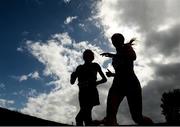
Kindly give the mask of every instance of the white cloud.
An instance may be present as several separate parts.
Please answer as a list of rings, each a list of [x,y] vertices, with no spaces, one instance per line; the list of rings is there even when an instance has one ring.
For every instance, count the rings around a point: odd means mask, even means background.
[[[5,84],[4,83],[0,83],[0,89],[5,89]]]
[[[12,100],[0,99],[0,107],[5,108],[9,108],[10,105],[14,104],[14,101]]]
[[[23,90],[18,91],[16,92],[11,93],[16,96],[19,95],[27,98],[31,97],[35,97],[39,94],[38,93],[36,89],[29,88],[27,91]]]
[[[19,81],[21,82],[27,80],[28,78],[28,76],[27,75],[23,75],[19,77]]]
[[[69,33],[61,33],[63,34],[60,33],[58,34],[56,34],[52,36],[52,39],[54,40],[49,40],[49,42],[52,41],[56,41],[60,44],[65,45],[71,45],[73,41],[72,39],[71,41],[71,39],[68,34]]]
[[[75,95],[77,95],[77,89],[70,88],[66,88],[66,89],[58,91],[52,91],[51,93],[47,94],[41,94],[37,97],[32,98],[32,97],[28,99],[28,102],[25,108],[21,110],[24,113],[39,117],[46,119],[55,121],[63,123],[67,123],[71,124],[71,122],[73,122],[77,111],[77,107],[71,103],[71,98],[74,98]],[[76,97],[75,99],[77,99]]]
[[[84,25],[86,24],[80,23],[78,24],[80,28],[81,28],[85,31],[87,31],[87,27]]]
[[[16,76],[10,76],[13,78],[19,81],[20,82],[25,81],[29,79],[33,79],[37,80],[40,79],[39,72],[37,71],[35,71],[26,75]]]
[[[22,52],[23,52],[23,48],[22,47],[18,47],[17,50],[17,51]]]
[[[135,62],[135,70],[141,82],[142,87],[143,86],[147,85],[148,81],[150,81],[152,78],[153,74],[153,70],[148,66],[151,61],[150,62],[149,57],[146,57],[145,51],[146,53],[145,44],[144,45],[145,37],[144,39],[143,34],[138,31],[138,30],[140,26],[134,24],[129,25],[125,23],[122,19],[123,19],[124,13],[127,11],[124,9],[130,9],[125,7],[119,8],[119,5],[124,4],[122,5],[130,3],[129,4],[129,7],[130,5],[131,9],[134,9],[132,3],[129,2],[131,1],[117,0],[110,1],[106,0],[102,0],[101,2],[97,2],[97,7],[96,5],[97,11],[97,12],[94,17],[99,23],[103,28],[104,32],[104,36],[110,40],[110,38],[115,32],[122,33],[125,37],[127,43],[131,38],[136,37],[139,41],[135,42],[135,44],[134,48],[137,54],[137,59]],[[135,5],[138,3],[142,5],[144,3],[141,1],[142,2],[138,1],[137,2]],[[113,44],[109,43],[109,46],[112,47],[112,45]],[[144,75],[144,73],[149,73],[146,75]]]
[[[68,16],[64,22],[66,25],[71,23],[73,20],[77,19],[77,16],[69,16],[69,18]]]
[[[33,79],[37,79],[35,80],[40,79],[39,73],[36,71],[35,72],[30,74],[29,76]]]
[[[72,0],[64,0],[65,3],[68,3]]]

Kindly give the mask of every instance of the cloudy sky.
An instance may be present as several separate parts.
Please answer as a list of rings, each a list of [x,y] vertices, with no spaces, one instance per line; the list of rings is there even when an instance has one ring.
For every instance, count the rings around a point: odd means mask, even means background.
[[[179,0],[87,0],[85,1],[79,0],[6,0],[1,0],[0,3],[0,92],[0,106],[9,109],[18,111],[38,117],[63,123],[74,124],[74,119],[79,110],[78,97],[77,99],[78,89],[77,85],[70,85],[69,80],[70,75],[79,64],[83,64],[82,57],[82,52],[87,48],[92,49],[95,54],[95,61],[100,64],[105,73],[107,68],[113,71],[111,64],[111,60],[98,55],[103,52],[114,52],[110,39],[113,33],[119,32],[125,36],[127,43],[131,38],[136,37],[138,41],[135,42],[134,49],[137,54],[137,59],[135,62],[135,71],[141,83],[143,90],[143,114],[153,119],[154,122],[161,122],[165,121],[160,108],[162,93],[176,88],[180,88],[180,55],[180,21],[179,8],[180,4]],[[93,109],[93,119],[102,119],[105,115],[107,94],[112,82],[112,78],[109,78],[107,83],[100,85],[98,88],[100,96],[101,105],[97,106]],[[118,120],[119,124],[133,124],[125,98],[118,111]]]

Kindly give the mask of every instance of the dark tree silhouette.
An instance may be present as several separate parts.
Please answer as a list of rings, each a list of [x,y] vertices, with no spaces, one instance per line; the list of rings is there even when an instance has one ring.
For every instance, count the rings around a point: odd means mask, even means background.
[[[162,102],[161,106],[162,110],[162,114],[164,115],[166,120],[168,124],[173,125],[171,124],[175,125],[180,124],[180,89],[175,89],[175,90],[167,92],[168,93],[163,93],[161,100]]]

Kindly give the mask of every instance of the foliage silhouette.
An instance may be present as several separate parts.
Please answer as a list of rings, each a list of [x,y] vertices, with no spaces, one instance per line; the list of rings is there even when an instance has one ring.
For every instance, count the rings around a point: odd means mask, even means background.
[[[176,125],[178,124],[179,126],[180,122],[180,100],[179,102],[180,96],[180,89],[175,89],[172,91],[170,91],[166,93],[163,93],[161,100],[162,102],[161,106],[162,110],[162,114],[164,115],[166,120],[169,125]]]

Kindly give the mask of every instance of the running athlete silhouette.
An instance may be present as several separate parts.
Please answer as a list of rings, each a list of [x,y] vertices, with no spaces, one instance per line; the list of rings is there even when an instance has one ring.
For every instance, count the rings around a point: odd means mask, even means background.
[[[116,73],[112,73],[109,69],[107,73],[105,74],[109,77],[114,77],[114,79],[111,87],[108,94],[107,103],[106,116],[103,121],[105,125],[118,125],[116,115],[117,115],[118,107],[125,96],[127,99],[130,110],[131,115],[134,122],[140,125],[142,125],[144,121],[143,120],[144,118],[142,114],[142,96],[140,83],[134,72],[133,67],[134,67],[133,62],[136,58],[136,54],[132,47],[132,42],[136,39],[132,39],[129,43],[125,44],[124,43],[124,37],[123,35],[119,33],[115,33],[111,38],[113,46],[116,48],[116,54],[107,53],[103,53],[100,55],[112,58],[112,64],[114,68],[115,72]]]
[[[71,84],[74,84],[76,79],[77,78],[78,78],[79,94],[80,111],[79,112],[76,117],[76,125],[81,126],[83,125],[83,121],[85,125],[92,125],[92,120],[91,113],[93,106],[99,105],[100,104],[99,99],[98,91],[96,87],[98,85],[107,81],[107,80],[98,63],[94,63],[92,62],[94,59],[94,54],[91,50],[87,49],[88,50],[85,50],[83,54],[83,58],[85,62],[83,65],[79,65],[76,69],[76,71],[71,74],[71,81],[70,79]],[[102,78],[101,80],[97,81],[97,73],[99,73]]]

